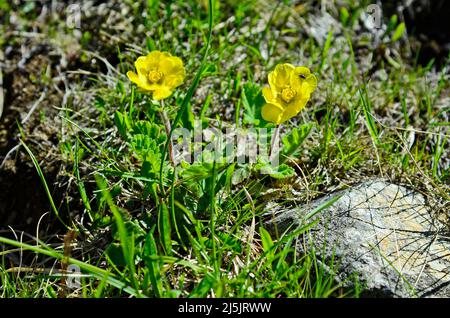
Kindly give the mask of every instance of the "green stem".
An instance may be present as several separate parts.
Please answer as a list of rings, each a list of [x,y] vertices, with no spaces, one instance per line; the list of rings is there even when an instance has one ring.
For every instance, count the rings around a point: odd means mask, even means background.
[[[165,101],[161,100],[161,104],[162,110],[160,114],[161,114],[161,118],[164,124],[165,130],[168,140],[168,144],[169,158],[172,164],[172,166],[175,166],[174,156],[173,149],[173,142],[171,136],[171,132],[172,132],[170,120],[164,106],[164,102]]]
[[[278,140],[279,136],[279,132],[281,125],[278,125],[275,129],[275,131],[273,135],[271,140],[271,144],[269,154],[269,155],[270,160],[273,154],[275,144]]]

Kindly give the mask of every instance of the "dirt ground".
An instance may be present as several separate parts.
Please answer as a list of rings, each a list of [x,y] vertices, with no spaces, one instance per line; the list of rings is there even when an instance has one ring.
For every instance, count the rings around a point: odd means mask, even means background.
[[[43,171],[54,201],[62,215],[76,215],[80,202],[67,195],[74,189],[61,162],[60,139],[63,127],[60,113],[70,97],[71,88],[89,75],[76,73],[82,68],[86,73],[102,71],[103,66],[93,60],[83,60],[79,39],[80,34],[65,30],[60,26],[54,26],[55,21],[65,22],[64,10],[60,10],[61,16],[56,16],[52,13],[41,14],[47,10],[39,1],[33,11],[26,14],[33,19],[24,19],[19,13],[8,21],[8,31],[3,35],[4,44],[0,49],[4,59],[0,61],[3,76],[4,108],[0,120],[0,231],[7,231],[11,229],[35,234],[38,226],[41,233],[51,232],[47,227],[54,226],[53,232],[59,228],[51,209],[50,203],[41,181],[28,155],[20,145],[20,139],[31,149]],[[85,20],[83,26],[85,31],[93,31],[108,18],[101,14],[93,14]],[[94,33],[87,50],[99,47],[111,64],[119,61],[115,55],[108,56],[97,40],[98,33]],[[45,36],[54,29],[60,30],[60,34],[51,39]],[[22,9],[24,3],[16,0],[12,5]],[[99,4],[92,3],[93,8]]]

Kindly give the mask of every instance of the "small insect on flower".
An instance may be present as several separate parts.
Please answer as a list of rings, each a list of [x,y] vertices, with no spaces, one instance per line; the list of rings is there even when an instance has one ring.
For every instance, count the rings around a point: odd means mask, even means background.
[[[305,106],[309,100],[311,93],[317,88],[317,80],[307,67],[296,67],[291,64],[278,64],[273,71],[269,73],[268,78],[269,86],[264,87],[262,91],[266,103],[262,109],[262,116],[265,120],[276,124],[280,124],[297,115]]]
[[[181,59],[167,52],[153,51],[146,56],[139,57],[135,62],[135,66],[137,74],[131,71],[127,71],[127,77],[140,88],[145,91],[153,93],[153,99],[158,100],[164,99],[172,95],[174,89],[182,84],[186,75],[185,69]]]

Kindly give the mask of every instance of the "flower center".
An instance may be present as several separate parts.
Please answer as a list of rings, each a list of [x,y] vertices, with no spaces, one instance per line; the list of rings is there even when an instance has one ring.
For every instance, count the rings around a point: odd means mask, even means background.
[[[281,95],[282,100],[288,103],[295,97],[296,93],[296,91],[289,87],[287,87],[283,89]]]
[[[165,75],[161,72],[157,70],[151,70],[148,74],[148,78],[151,83],[156,83],[160,81],[163,77]]]

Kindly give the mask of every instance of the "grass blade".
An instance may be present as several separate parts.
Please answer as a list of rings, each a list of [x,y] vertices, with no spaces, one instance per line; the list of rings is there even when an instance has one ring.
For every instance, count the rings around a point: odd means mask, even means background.
[[[52,209],[59,221],[67,228],[69,228],[61,218],[59,214],[59,212],[54,202],[48,186],[44,175],[36,158],[32,152],[26,144],[20,138],[20,142],[27,152],[31,159],[40,178],[43,185],[48,198]]]

